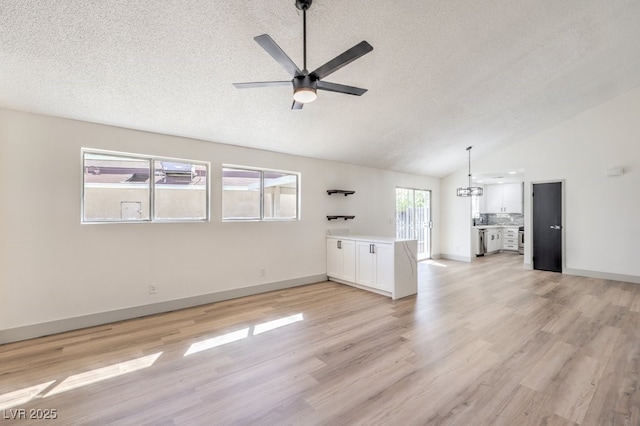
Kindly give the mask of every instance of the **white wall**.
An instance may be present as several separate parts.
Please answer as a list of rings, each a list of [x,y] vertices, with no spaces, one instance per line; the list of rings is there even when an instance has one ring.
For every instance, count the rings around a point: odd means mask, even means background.
[[[530,232],[531,228],[531,183],[552,180],[565,180],[565,272],[591,276],[607,276],[640,282],[640,262],[638,262],[640,234],[640,134],[640,87],[623,95],[596,107],[490,156],[473,161],[473,170],[479,172],[523,168],[525,172],[525,263],[531,264]],[[467,225],[467,204],[455,199],[455,187],[466,184],[462,170],[441,180],[441,200],[443,212],[442,252],[470,256],[469,234],[460,230]],[[626,173],[619,177],[606,177],[606,170],[613,167],[623,167]]]
[[[253,286],[326,274],[324,233],[330,228],[350,228],[352,233],[394,236],[395,186],[405,186],[432,190],[435,231],[433,237],[433,252],[439,254],[439,179],[372,169],[343,164],[69,120],[0,110],[0,331],[41,323],[175,300]],[[207,223],[158,224],[80,224],[81,166],[80,147],[85,147],[211,161],[211,221]],[[255,223],[221,223],[221,167],[223,163],[296,171],[301,172],[302,195],[301,220],[296,222]],[[327,214],[354,214],[356,220],[327,222]],[[356,194],[348,197],[325,194],[331,188],[356,190]],[[149,283],[158,284],[158,295],[148,295]],[[267,276],[259,276],[264,267]],[[185,247],[172,251],[170,247]]]
[[[441,225],[441,235],[447,237],[440,240],[441,254],[443,258],[464,261],[471,261],[470,246],[470,235],[472,222],[471,215],[471,198],[467,197],[459,197],[455,196],[457,187],[464,187],[468,186],[468,170],[464,169],[457,172],[449,176],[441,181],[441,210],[442,214]]]

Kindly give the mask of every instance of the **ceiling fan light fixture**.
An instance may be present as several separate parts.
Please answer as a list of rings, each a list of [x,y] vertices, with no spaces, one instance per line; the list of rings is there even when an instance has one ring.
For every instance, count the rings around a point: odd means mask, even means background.
[[[316,89],[308,87],[301,87],[294,89],[293,99],[297,102],[304,103],[308,103],[312,102],[317,99]]]
[[[293,94],[293,98],[296,102],[303,103],[308,103],[312,102],[316,99],[317,95],[316,91],[317,85],[317,81],[308,75],[304,76],[301,76],[293,79],[293,83],[294,89]]]

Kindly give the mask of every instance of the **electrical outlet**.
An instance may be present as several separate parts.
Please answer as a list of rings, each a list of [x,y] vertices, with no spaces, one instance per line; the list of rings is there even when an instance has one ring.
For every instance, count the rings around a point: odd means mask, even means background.
[[[149,294],[157,294],[158,290],[157,285],[155,284],[150,284],[149,287]]]

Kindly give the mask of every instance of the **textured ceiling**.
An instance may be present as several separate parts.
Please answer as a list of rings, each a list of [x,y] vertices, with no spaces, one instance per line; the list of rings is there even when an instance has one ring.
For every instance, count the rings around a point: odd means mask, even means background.
[[[364,39],[375,49],[325,80],[369,89],[362,97],[320,91],[318,100],[299,111],[291,111],[291,89],[284,87],[237,90],[232,82],[287,80],[288,75],[252,38],[267,32],[301,68],[302,64],[302,18],[292,0],[223,1],[219,0],[1,0],[0,5],[0,106],[10,108],[230,144],[441,177],[467,165],[466,146],[472,145],[477,159],[640,85],[640,0],[581,0],[463,1],[315,0],[308,14],[308,68],[312,70]]]

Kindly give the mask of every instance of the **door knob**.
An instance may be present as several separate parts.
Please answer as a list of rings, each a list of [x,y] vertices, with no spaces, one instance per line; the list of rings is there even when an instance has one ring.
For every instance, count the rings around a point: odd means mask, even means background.
[[[560,230],[561,228],[561,226],[557,225],[551,225],[550,228],[553,229]]]

